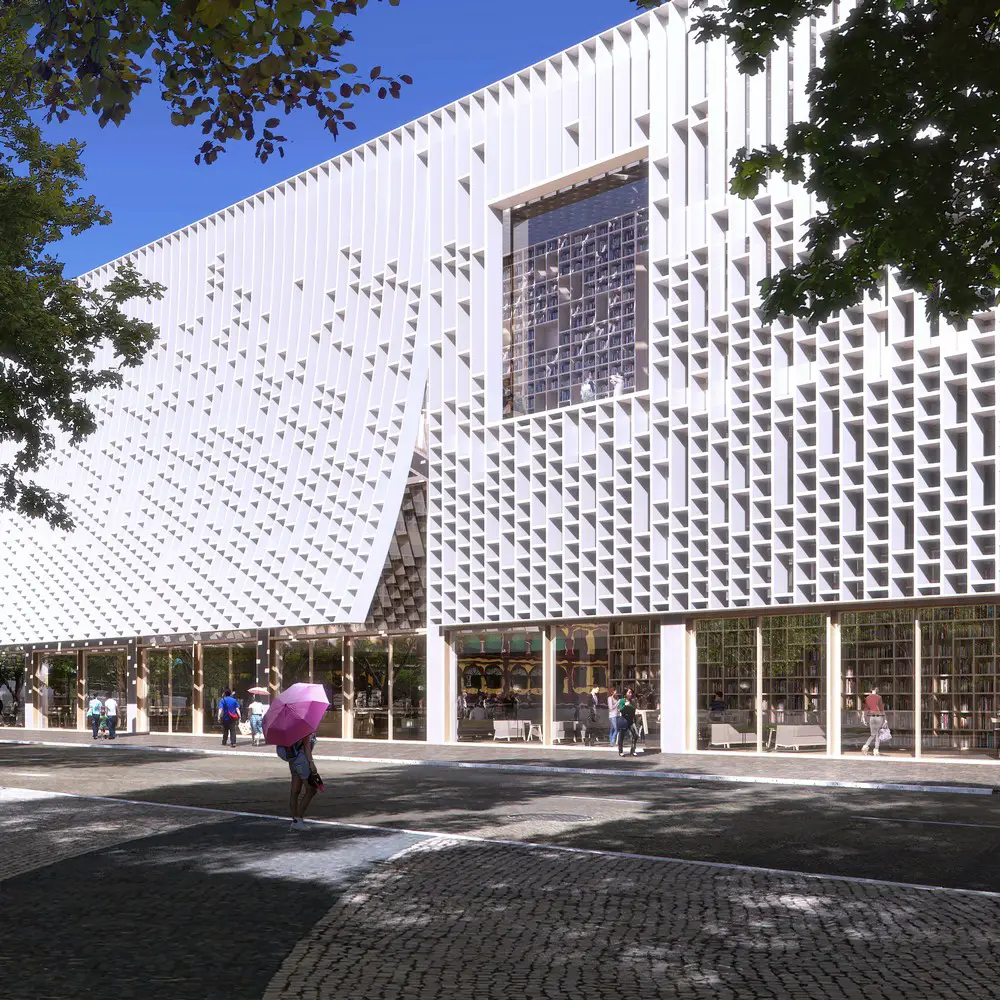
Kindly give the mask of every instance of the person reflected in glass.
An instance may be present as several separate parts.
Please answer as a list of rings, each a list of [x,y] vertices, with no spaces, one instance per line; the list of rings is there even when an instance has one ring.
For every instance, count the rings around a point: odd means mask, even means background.
[[[636,704],[633,689],[629,687],[618,703],[619,714],[617,744],[619,757],[624,756],[624,741],[627,733],[631,738],[630,756],[636,756],[638,738],[638,730],[635,723]]]

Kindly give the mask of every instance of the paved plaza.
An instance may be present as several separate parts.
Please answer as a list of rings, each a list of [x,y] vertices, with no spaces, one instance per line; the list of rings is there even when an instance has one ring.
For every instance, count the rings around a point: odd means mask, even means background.
[[[355,760],[323,763],[327,790],[317,798],[308,832],[292,833],[283,817],[287,781],[283,767],[272,755],[213,755],[101,746],[65,747],[0,745],[0,959],[7,995],[17,1000],[109,996],[128,998],[439,998],[602,997],[733,998],[953,998],[993,996],[1000,973],[1000,861],[996,848],[1000,807],[997,796],[753,785],[606,774],[425,767]]]

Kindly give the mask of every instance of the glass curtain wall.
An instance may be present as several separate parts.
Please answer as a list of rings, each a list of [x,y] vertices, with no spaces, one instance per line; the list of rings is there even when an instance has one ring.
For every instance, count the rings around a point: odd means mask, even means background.
[[[921,753],[944,757],[955,754],[996,754],[1000,732],[1000,644],[998,640],[998,621],[1000,609],[997,605],[972,605],[920,611],[921,651]]]
[[[42,679],[42,693],[43,713],[46,717],[48,728],[76,729],[78,724],[78,655],[74,652],[63,654],[40,654],[39,663]]]
[[[312,644],[313,683],[323,683],[330,705],[319,726],[318,735],[327,738],[341,738],[343,734],[343,709],[344,705],[343,682],[343,641],[338,638],[314,640]]]
[[[279,690],[285,690],[295,683],[308,683],[312,681],[311,651],[312,641],[284,641],[279,643],[277,648],[279,675],[278,684]]]
[[[657,619],[611,621],[609,629],[609,686],[616,687],[621,697],[628,688],[633,688],[637,706],[636,718],[644,745],[659,745],[660,677],[659,623]]]
[[[150,732],[181,733],[191,733],[193,729],[193,657],[191,647],[168,647],[143,650],[146,685],[146,713]]]
[[[710,619],[698,621],[696,627],[697,671],[697,749],[756,749],[756,618],[734,618],[730,619]]]
[[[493,740],[495,734],[502,739],[541,739],[543,713],[542,636],[537,630],[508,630],[461,633],[455,637],[456,673],[456,735],[459,740]]]
[[[17,651],[0,652],[0,726],[14,726],[23,727],[25,723],[24,715],[26,698],[30,697],[24,653]]]
[[[421,635],[393,637],[392,643],[392,739],[405,740],[426,740],[426,637]]]
[[[230,687],[229,645],[202,645],[204,728],[207,733],[212,727],[219,728],[218,716],[218,707],[225,690]]]
[[[554,703],[552,707],[553,742],[592,742],[601,737],[608,738],[608,715],[609,625],[605,623],[593,625],[580,623],[554,627],[555,656]],[[591,714],[592,690],[598,688],[596,713]]]
[[[353,736],[357,739],[387,739],[389,735],[389,639],[382,637],[351,637],[353,693]]]
[[[240,703],[242,718],[246,718],[248,706],[252,697],[248,692],[250,687],[256,686],[257,680],[256,647],[252,644],[231,645],[231,686],[235,696]]]
[[[84,652],[86,684],[86,694],[88,698],[96,696],[103,699],[113,695],[121,707],[119,713],[124,718],[128,695],[128,682],[127,655],[125,650],[105,652]]]
[[[891,739],[879,745],[880,753],[911,755],[914,749],[914,613],[912,608],[881,611],[844,613],[841,617],[841,744],[843,754],[861,753],[863,747],[871,738],[865,706],[865,698],[876,688],[883,701]]]
[[[827,747],[826,614],[801,615],[773,615],[760,618],[762,646],[761,699],[761,724],[764,746],[772,749],[825,753]]]

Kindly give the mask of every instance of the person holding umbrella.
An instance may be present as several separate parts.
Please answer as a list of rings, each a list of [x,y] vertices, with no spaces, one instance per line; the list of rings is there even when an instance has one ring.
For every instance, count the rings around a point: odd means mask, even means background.
[[[277,696],[263,717],[263,727],[265,743],[276,746],[278,756],[288,763],[291,780],[289,804],[292,830],[306,830],[304,816],[316,793],[324,788],[322,780],[316,769],[313,754],[318,726],[329,705],[329,700],[321,684],[296,683]]]

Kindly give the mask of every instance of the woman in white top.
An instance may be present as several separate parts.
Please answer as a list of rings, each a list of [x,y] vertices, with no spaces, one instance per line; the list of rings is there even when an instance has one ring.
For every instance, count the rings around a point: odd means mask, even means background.
[[[254,695],[254,700],[250,703],[248,711],[252,738],[252,745],[256,746],[259,742],[263,742],[263,725],[262,725],[265,708],[264,704],[260,701],[259,696]]]

